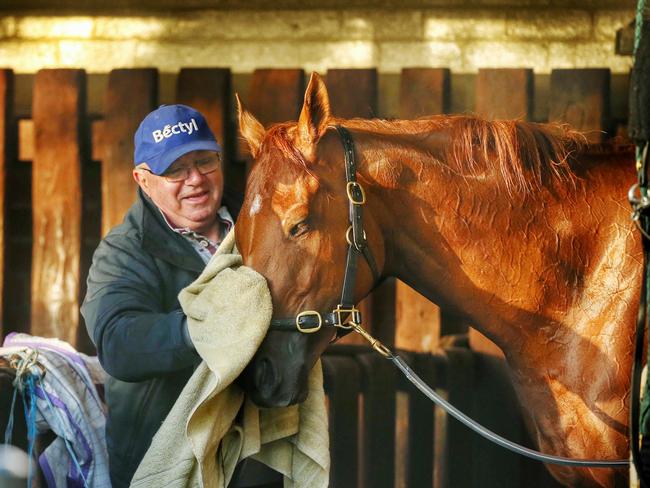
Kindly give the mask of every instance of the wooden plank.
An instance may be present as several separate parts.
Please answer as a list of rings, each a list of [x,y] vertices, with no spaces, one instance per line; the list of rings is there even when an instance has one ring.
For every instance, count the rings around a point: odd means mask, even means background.
[[[551,76],[549,99],[549,122],[566,122],[575,129],[586,132],[587,139],[591,142],[602,142],[606,135],[602,132],[609,129],[610,119],[610,69],[590,68],[588,69],[557,69],[552,71]]]
[[[372,293],[373,298],[371,304],[372,329],[376,338],[389,347],[393,347],[395,343],[396,309],[397,304],[396,297],[397,278],[387,277]]]
[[[105,121],[100,119],[100,120],[90,120],[91,140],[92,151],[91,158],[94,161],[101,161],[104,156],[102,144],[104,139],[103,135],[104,133]]]
[[[249,92],[249,100],[244,102],[248,110],[266,127],[274,123],[288,121],[296,121],[300,113],[304,97],[305,81],[303,69],[256,69],[252,75]],[[238,137],[238,159],[245,162],[248,167],[251,163],[246,143]]]
[[[14,115],[13,110],[14,88],[14,78],[13,71],[6,69],[0,69],[0,276],[5,277],[4,262],[6,241],[5,238],[5,215],[6,211],[5,184],[7,167],[12,163],[15,157],[15,149],[16,147]],[[0,281],[0,341],[6,333],[4,329],[4,316],[3,312],[4,294],[4,279]]]
[[[4,305],[3,314],[5,332],[16,331],[29,332],[31,300],[32,231],[32,165],[14,162],[6,167],[6,199],[5,244],[6,262],[12,264],[6,267],[3,278],[6,285],[4,289]]]
[[[366,118],[377,117],[377,69],[330,69],[327,73],[326,80],[332,112],[336,117],[347,118],[359,117]]]
[[[446,68],[406,68],[402,70],[400,84],[400,93],[399,116],[404,119],[412,119],[428,115],[448,113],[450,104],[450,70]]]
[[[231,103],[231,73],[229,68],[184,68],[179,71],[176,96],[177,103],[188,105],[194,108],[203,114],[222,148],[230,142],[226,140],[226,136],[229,132],[228,126]]]
[[[18,121],[18,159],[23,162],[32,162],[34,155],[34,125],[32,119],[22,119]]]
[[[416,352],[431,352],[439,348],[440,332],[440,309],[433,303],[402,282],[398,280],[396,292],[396,311],[395,320],[396,324],[395,339],[396,348]]]
[[[102,169],[101,173],[102,189],[102,235],[106,235],[110,229],[121,222],[127,210],[135,200],[137,186],[132,177],[134,145],[134,135],[142,119],[155,108],[157,97],[158,74],[156,69],[119,69],[110,71],[105,101],[105,117],[104,130],[101,140],[101,153]]]
[[[101,179],[102,165],[97,160],[93,160],[82,166],[81,178],[82,190],[82,207],[80,265],[80,304],[87,293],[87,277],[91,266],[94,253],[102,238],[102,183]],[[98,355],[95,346],[88,334],[84,319],[81,315],[76,347],[78,351],[91,355]]]
[[[257,69],[253,74],[249,91],[250,95],[249,105],[250,110],[263,125],[267,126],[273,123],[297,120],[303,103],[305,84],[303,69]]]
[[[200,111],[204,116],[222,148],[224,163],[224,174],[226,186],[230,189],[243,193],[245,181],[244,166],[236,163],[233,157],[236,141],[230,115],[232,102],[231,97],[231,71],[227,68],[184,68],[180,70],[177,82],[177,90],[176,99],[178,103],[188,105]]]
[[[32,179],[33,227],[31,332],[35,335],[57,337],[75,345],[79,320],[79,279],[81,228],[81,167],[84,156],[86,85],[85,71],[66,69],[46,69],[36,73],[33,100],[33,110],[35,145]]]
[[[502,359],[473,351],[474,373],[471,395],[473,399],[475,420],[486,427],[515,442],[526,445],[523,437],[523,422],[521,416],[521,409],[511,382],[509,373]],[[522,462],[524,458],[501,447],[475,434],[471,434],[473,446],[473,475],[475,480],[485,480],[485,488],[506,486],[514,480],[522,480]]]
[[[445,443],[441,455],[437,460],[439,471],[442,471],[442,486],[451,486],[459,488],[481,486],[486,480],[479,480],[474,478],[474,460],[473,450],[474,434],[462,424],[441,411],[441,423],[437,427],[442,434],[437,440]],[[449,402],[463,412],[471,417],[475,417],[473,398],[474,372],[474,362],[473,353],[467,349],[461,348],[450,348],[445,350],[447,357],[447,389]]]
[[[433,486],[434,441],[435,433],[434,417],[435,413],[434,405],[418,390],[403,378],[404,388],[408,393],[408,414],[409,420],[407,429],[408,435],[408,464],[406,480],[406,486],[424,486],[429,487]],[[433,387],[439,386],[433,357],[427,354],[419,354],[414,353],[403,356],[406,361],[426,383]]]
[[[360,378],[358,366],[353,358],[349,357],[329,355],[324,355],[322,359],[325,391],[329,400],[328,404],[331,460],[330,483],[331,488],[354,488],[358,486],[358,441],[359,429],[358,406],[358,394],[360,387]]]
[[[32,162],[34,153],[34,125],[32,119],[22,119],[18,121],[18,160],[22,162]],[[104,120],[90,120],[92,154],[90,158],[94,161],[100,161],[104,158],[102,145],[104,129]]]
[[[395,480],[395,430],[396,408],[396,370],[392,364],[374,351],[365,354],[361,354],[356,357],[361,374],[361,387],[363,395],[362,409],[363,415],[362,419],[361,466],[361,486],[377,488],[393,488]]]
[[[490,119],[529,119],[533,112],[533,69],[502,68],[504,69],[479,69],[476,81],[476,110],[477,114]]]

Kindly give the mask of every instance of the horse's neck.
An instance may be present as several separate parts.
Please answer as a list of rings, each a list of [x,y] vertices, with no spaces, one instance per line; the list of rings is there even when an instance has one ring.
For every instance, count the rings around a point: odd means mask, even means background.
[[[542,451],[577,458],[619,458],[627,453],[626,425],[632,338],[642,267],[639,238],[631,222],[625,195],[634,178],[633,164],[594,164],[583,170],[574,186],[557,184],[555,192],[543,188],[533,196],[511,198],[497,183],[497,176],[490,174],[468,178],[440,168],[439,164],[406,157],[405,152],[376,163],[378,155],[369,153],[361,173],[370,184],[369,209],[383,231],[386,253],[385,274],[395,275],[441,306],[450,306],[465,314],[469,322],[497,343],[506,355],[515,387]],[[372,165],[387,164],[392,168],[383,174]]]
[[[383,174],[370,163],[365,166],[365,177],[376,182],[373,188],[379,195],[379,213],[388,251],[385,273],[397,276],[433,301],[463,312],[475,326],[501,345],[522,347],[528,337],[547,330],[549,337],[570,327],[593,326],[585,317],[601,316],[600,330],[591,329],[594,334],[612,334],[610,318],[631,317],[628,309],[637,292],[638,242],[629,221],[629,212],[624,202],[627,168],[603,165],[587,172],[575,185],[556,185],[554,192],[544,188],[536,195],[510,196],[498,182],[498,176],[489,173],[469,178],[450,171],[442,171],[438,164],[416,159],[412,161],[403,158],[398,161],[383,160],[391,169]],[[609,296],[618,296],[618,303],[612,303]]]

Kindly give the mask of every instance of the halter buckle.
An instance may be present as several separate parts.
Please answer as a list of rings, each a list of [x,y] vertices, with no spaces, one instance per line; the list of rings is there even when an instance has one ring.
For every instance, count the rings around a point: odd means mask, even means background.
[[[350,307],[344,307],[340,303],[333,311],[336,317],[336,321],[333,325],[340,328],[345,329],[352,329],[356,325],[361,324],[361,314],[359,310],[354,306]],[[347,316],[342,316],[347,313]]]
[[[346,190],[347,196],[350,202],[355,205],[361,205],[365,204],[366,200],[366,196],[363,188],[358,182],[354,181],[348,181],[346,186]],[[360,194],[360,198],[355,198],[354,190],[358,190],[359,194]]]
[[[318,311],[313,311],[309,310],[305,311],[299,313],[296,317],[295,323],[298,330],[302,333],[314,333],[320,330],[323,322],[322,317]],[[310,316],[314,316],[318,318],[318,325],[315,327],[303,327],[300,322],[301,317],[308,317]]]

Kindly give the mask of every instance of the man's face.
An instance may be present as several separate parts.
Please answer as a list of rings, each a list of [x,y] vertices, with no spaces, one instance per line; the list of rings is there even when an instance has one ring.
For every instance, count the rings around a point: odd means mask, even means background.
[[[214,224],[217,211],[220,207],[223,190],[223,176],[221,163],[216,170],[202,175],[197,166],[204,166],[215,159],[219,158],[219,154],[213,151],[200,150],[190,152],[177,159],[160,177],[149,172],[145,162],[134,169],[133,174],[136,181],[142,189],[176,226],[185,227],[198,232],[204,232]],[[186,178],[179,181],[169,181],[164,175],[173,174],[184,168],[190,169]]]

